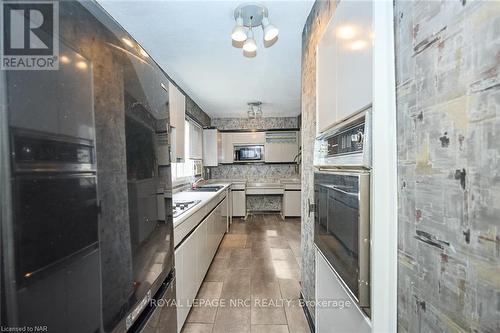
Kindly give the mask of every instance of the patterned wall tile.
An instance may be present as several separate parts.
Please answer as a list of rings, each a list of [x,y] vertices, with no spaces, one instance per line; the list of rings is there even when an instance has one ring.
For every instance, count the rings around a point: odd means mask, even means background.
[[[308,210],[308,202],[314,202],[313,156],[314,140],[316,133],[316,47],[328,23],[334,12],[336,5],[336,1],[332,0],[317,0],[313,6],[305,25],[302,36],[302,112],[300,120],[302,124],[301,137],[302,135],[302,170],[301,174],[302,190],[301,200],[302,210],[301,243],[301,253],[302,257],[301,268],[301,284],[303,296],[306,300],[311,301],[315,299],[315,263],[314,240],[314,218],[313,214],[309,215]],[[314,316],[314,308],[310,306],[309,311],[312,316]]]
[[[245,179],[249,181],[278,181],[281,179],[299,178],[297,166],[293,164],[246,164],[242,165],[230,164],[225,165],[221,165],[211,168],[211,178],[216,179]]]
[[[398,243],[398,331],[403,332],[498,332],[500,328],[500,237],[499,229],[500,199],[500,60],[500,4],[492,1],[476,2],[463,1],[423,2],[395,1],[395,16],[396,76],[398,143],[398,174],[399,178],[398,209],[399,238]]]
[[[212,118],[212,126],[217,128],[221,130],[244,130],[267,129],[299,128],[299,122],[298,117],[264,117],[259,119],[237,118]]]
[[[233,164],[210,167],[212,179],[245,179],[249,181],[263,182],[268,181],[278,181],[282,179],[296,179],[300,177],[299,173],[298,166],[294,164],[245,164],[243,165]],[[216,118],[212,119],[212,126],[222,130],[278,129],[295,128],[299,127],[298,117],[265,117],[260,119],[234,118]],[[247,209],[255,211],[272,211],[281,210],[281,198],[262,196],[256,196],[247,198]]]

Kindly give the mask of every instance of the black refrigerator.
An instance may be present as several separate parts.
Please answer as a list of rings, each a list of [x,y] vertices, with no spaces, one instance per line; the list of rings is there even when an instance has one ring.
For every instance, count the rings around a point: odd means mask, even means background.
[[[163,199],[166,213],[171,211],[171,199],[157,194],[171,190],[170,163],[161,157],[169,154],[168,132],[169,124],[167,77],[149,56],[145,56],[137,42],[95,2],[59,1],[59,33],[56,40],[59,46],[59,69],[42,71],[33,70],[3,72],[0,78],[0,179],[2,256],[0,317],[2,326],[17,326],[46,327],[49,332],[176,332],[175,281],[173,246],[173,222],[170,214],[158,215],[157,202]]]

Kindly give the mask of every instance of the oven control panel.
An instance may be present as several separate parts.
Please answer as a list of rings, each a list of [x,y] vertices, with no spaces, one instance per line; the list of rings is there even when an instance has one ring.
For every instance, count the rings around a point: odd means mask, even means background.
[[[364,135],[364,129],[365,125],[363,121],[363,123],[357,124],[341,132],[329,137],[326,139],[327,147],[327,157],[339,156],[340,155],[358,153],[363,151]]]
[[[339,168],[354,168],[371,169],[371,106],[322,133],[316,137],[314,149],[314,166],[322,169]]]

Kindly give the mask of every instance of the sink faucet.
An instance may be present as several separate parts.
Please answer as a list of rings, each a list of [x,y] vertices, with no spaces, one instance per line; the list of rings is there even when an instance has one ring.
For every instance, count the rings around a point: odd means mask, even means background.
[[[196,189],[197,188],[199,183],[203,181],[204,181],[206,180],[202,177],[198,179],[191,185],[192,189]]]

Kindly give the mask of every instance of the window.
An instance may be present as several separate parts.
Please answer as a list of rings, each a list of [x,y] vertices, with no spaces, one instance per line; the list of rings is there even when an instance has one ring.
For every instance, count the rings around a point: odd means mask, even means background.
[[[174,181],[181,182],[188,179],[190,177],[195,177],[195,172],[194,161],[189,158],[190,144],[190,126],[192,126],[188,120],[185,120],[185,136],[184,140],[185,150],[184,162],[180,163],[172,163],[172,180]]]

